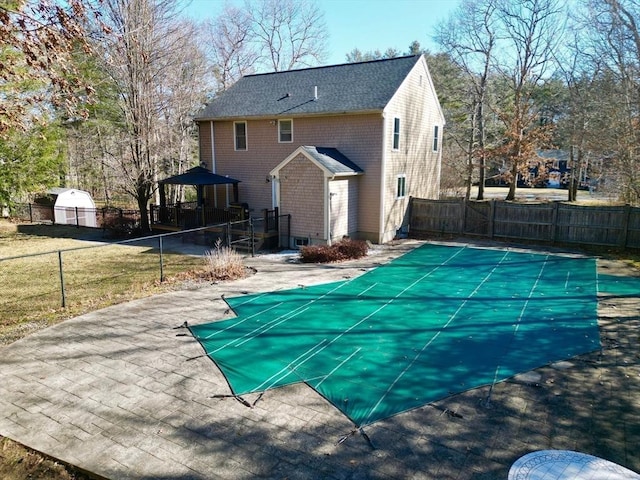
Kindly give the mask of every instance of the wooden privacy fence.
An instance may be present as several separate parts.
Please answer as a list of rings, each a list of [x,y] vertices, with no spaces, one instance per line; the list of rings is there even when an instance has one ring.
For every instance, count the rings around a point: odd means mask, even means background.
[[[598,245],[628,248],[640,248],[640,208],[628,206],[585,206],[559,202],[539,204],[519,204],[500,200],[478,201],[467,201],[463,199],[445,200],[432,200],[411,198],[410,215],[410,230],[412,235],[441,234],[477,235],[485,237],[548,242]]]

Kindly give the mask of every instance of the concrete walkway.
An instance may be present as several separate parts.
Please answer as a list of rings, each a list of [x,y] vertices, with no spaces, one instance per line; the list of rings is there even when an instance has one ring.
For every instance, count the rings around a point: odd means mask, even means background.
[[[247,260],[258,272],[243,280],[168,293],[93,312],[39,332],[0,349],[0,434],[54,457],[109,479],[304,479],[315,478],[340,479],[392,478],[437,479],[506,479],[510,465],[520,456],[538,449],[573,449],[615,462],[640,472],[640,366],[640,309],[637,298],[606,298],[601,301],[600,310],[603,351],[535,370],[496,387],[487,403],[488,388],[479,388],[366,427],[375,450],[358,433],[338,443],[353,425],[325,400],[304,384],[268,391],[251,409],[232,398],[218,398],[230,393],[224,378],[184,329],[173,329],[185,321],[193,324],[230,317],[222,297],[339,280],[357,275],[416,246],[410,242],[382,249],[366,259],[339,265],[318,266],[294,264],[285,256],[265,256]],[[250,403],[258,396],[247,396]]]

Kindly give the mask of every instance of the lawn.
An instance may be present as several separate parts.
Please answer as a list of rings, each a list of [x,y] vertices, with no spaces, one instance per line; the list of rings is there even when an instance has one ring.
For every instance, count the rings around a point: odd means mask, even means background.
[[[111,244],[105,241],[103,231],[51,225],[18,225],[2,222],[0,226],[0,284],[2,293],[0,299],[0,344],[12,342],[34,331],[84,313],[118,303],[169,290],[172,286],[160,282],[160,258],[157,247],[140,244]],[[176,253],[163,252],[163,275],[167,277],[202,267],[203,258]],[[64,282],[64,309],[62,305],[62,282]],[[62,263],[62,279],[60,273],[60,263]]]

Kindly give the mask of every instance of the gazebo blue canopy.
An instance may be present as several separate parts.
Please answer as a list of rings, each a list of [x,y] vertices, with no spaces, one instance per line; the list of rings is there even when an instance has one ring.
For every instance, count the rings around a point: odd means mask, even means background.
[[[164,190],[164,185],[168,184],[177,185],[192,185],[196,187],[197,191],[197,206],[203,206],[204,202],[204,197],[203,192],[205,186],[216,185],[233,185],[233,194],[234,202],[238,202],[238,186],[239,180],[230,177],[217,174],[202,166],[196,166],[186,171],[185,173],[173,176],[159,181],[160,189],[160,203],[163,208],[166,204],[166,198]]]

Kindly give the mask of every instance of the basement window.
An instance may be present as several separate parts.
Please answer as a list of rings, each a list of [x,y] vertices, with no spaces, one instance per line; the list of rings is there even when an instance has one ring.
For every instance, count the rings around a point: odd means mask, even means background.
[[[303,246],[308,246],[309,244],[309,238],[307,237],[295,237],[294,240],[294,244],[296,248],[299,248]]]

